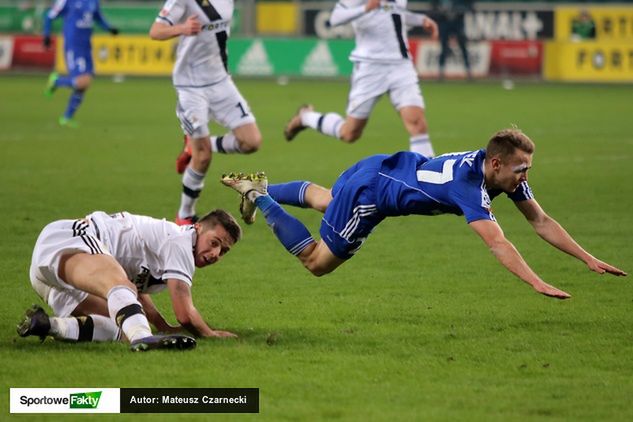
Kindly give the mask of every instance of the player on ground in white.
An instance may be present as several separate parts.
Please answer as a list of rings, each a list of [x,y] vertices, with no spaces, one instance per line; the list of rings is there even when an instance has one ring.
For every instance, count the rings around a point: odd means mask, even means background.
[[[218,262],[241,237],[241,228],[231,215],[222,210],[214,210],[193,225],[181,226],[162,220],[122,212],[110,215],[100,211],[93,212],[83,219],[55,221],[46,226],[39,236],[34,249],[30,271],[31,284],[40,297],[52,308],[54,316],[49,318],[43,309],[36,305],[29,309],[17,331],[23,337],[31,335],[74,341],[106,341],[119,340],[124,335],[134,351],[158,348],[192,348],[197,344],[192,337],[174,334],[186,330],[197,337],[236,337],[233,333],[211,329],[193,304],[191,289],[195,267],[201,268]],[[179,327],[170,325],[152,302],[150,295],[168,289]],[[152,336],[149,323],[153,324],[158,331],[171,334]]]
[[[181,203],[176,218],[176,224],[191,224],[197,220],[195,205],[204,185],[204,179],[212,158],[212,153],[238,153],[247,154],[257,151],[261,144],[261,135],[247,102],[241,95],[228,73],[227,60],[227,45],[234,6],[233,0],[198,1],[194,0],[167,0],[149,32],[151,39],[164,40],[179,37],[176,60],[173,71],[173,84],[178,96],[176,113],[185,134],[185,148],[177,160],[177,172],[183,173]],[[230,130],[222,136],[210,136],[208,126],[210,118]]]
[[[341,0],[336,5],[330,18],[330,24],[334,26],[352,22],[355,34],[356,46],[349,56],[354,65],[345,119],[336,113],[322,113],[314,111],[312,105],[302,105],[284,129],[284,137],[290,142],[301,131],[308,127],[347,143],[355,142],[362,134],[374,105],[383,94],[388,93],[393,105],[399,113],[406,129],[410,136],[410,150],[428,157],[435,156],[429,136],[425,113],[425,104],[419,86],[417,73],[408,50],[407,27],[420,26],[430,33],[433,39],[438,38],[438,29],[436,23],[426,15],[406,11],[407,0]]]

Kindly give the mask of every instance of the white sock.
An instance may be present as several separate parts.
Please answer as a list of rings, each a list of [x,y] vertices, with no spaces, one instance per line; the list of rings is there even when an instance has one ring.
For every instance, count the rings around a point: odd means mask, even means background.
[[[232,154],[233,153],[242,153],[239,147],[239,143],[233,132],[229,132],[222,136],[212,137],[211,136],[210,141],[213,154],[214,153]]]
[[[100,315],[93,314],[86,317],[80,317],[84,323],[88,320],[93,325],[92,332],[89,336],[91,338],[85,338],[81,341],[116,341],[120,339],[120,330],[110,318]],[[75,341],[79,341],[81,330],[78,317],[68,317],[64,318],[58,317],[50,317],[51,328],[49,334],[58,340]]]
[[[62,340],[77,341],[79,337],[79,325],[77,319],[73,317],[62,318],[58,317],[50,317],[50,321],[51,327],[49,334],[58,340]]]
[[[130,342],[152,335],[149,323],[135,294],[132,290],[124,286],[115,286],[107,293],[107,302],[111,320],[118,326],[119,326]],[[126,309],[128,312],[124,314],[119,312]]]
[[[418,153],[423,155],[429,158],[434,158],[435,154],[428,134],[422,134],[410,137],[410,151]]]
[[[121,331],[117,325],[109,318],[101,315],[96,315],[92,314],[94,315],[90,315],[93,321],[94,326],[93,337],[92,341],[115,341],[119,340],[121,335]]]
[[[195,205],[202,189],[204,185],[204,180],[205,174],[199,173],[188,166],[185,170],[182,178],[183,190],[181,197],[181,204],[177,215],[181,218],[186,218],[195,215]]]
[[[312,111],[308,111],[301,114],[302,123],[303,125],[314,129],[326,135],[340,139],[340,130],[345,120],[339,115],[335,113],[326,113],[324,114]]]
[[[316,130],[317,128],[318,121],[321,117],[322,115],[323,114],[315,111],[306,111],[302,113],[301,112],[300,118],[301,116],[301,122],[303,126],[309,127]]]

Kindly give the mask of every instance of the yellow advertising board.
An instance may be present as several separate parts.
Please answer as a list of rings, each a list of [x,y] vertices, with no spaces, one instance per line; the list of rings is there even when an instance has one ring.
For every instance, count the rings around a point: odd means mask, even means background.
[[[595,25],[595,39],[602,41],[628,40],[633,43],[633,6],[628,7],[624,6],[587,6],[581,5],[576,7],[570,6],[564,6],[555,8],[555,39],[561,41],[569,41],[572,37],[572,24],[574,20],[579,19],[581,12],[586,12]]]
[[[109,75],[121,73],[128,75],[170,75],[175,61],[175,50],[178,38],[165,41],[155,41],[146,36],[120,36],[114,37],[107,35],[95,35],[92,40],[94,68],[97,75]],[[60,37],[56,54],[56,71],[65,72],[62,42]]]
[[[550,41],[545,43],[544,62],[544,78],[548,80],[567,81],[612,82],[633,82],[633,42],[619,41],[606,42],[590,41],[577,42],[565,41]]]
[[[295,34],[298,28],[298,10],[297,5],[293,2],[257,2],[256,7],[256,29],[259,34],[278,34],[291,35]]]

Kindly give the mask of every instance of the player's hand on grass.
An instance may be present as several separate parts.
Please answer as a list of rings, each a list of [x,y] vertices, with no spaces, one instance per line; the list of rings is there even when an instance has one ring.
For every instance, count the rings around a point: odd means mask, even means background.
[[[544,295],[560,299],[567,299],[571,297],[571,295],[550,285],[546,283],[544,283],[533,286],[535,290]]]
[[[618,276],[626,276],[627,273],[611,265],[593,257],[586,263],[589,269],[600,274],[609,273]]]
[[[201,24],[198,19],[197,15],[193,15],[188,17],[184,24],[182,24],[182,34],[187,36],[196,35],[201,31]]]
[[[212,334],[208,337],[230,338],[236,338],[239,337],[235,334],[227,331],[217,330],[213,330]]]

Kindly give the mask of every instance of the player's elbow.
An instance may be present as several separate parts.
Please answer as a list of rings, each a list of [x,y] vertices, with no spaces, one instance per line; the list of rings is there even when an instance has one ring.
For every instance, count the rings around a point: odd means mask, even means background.
[[[158,41],[166,39],[166,38],[161,30],[161,28],[159,24],[155,24],[150,28],[149,35],[152,40],[158,40]]]

